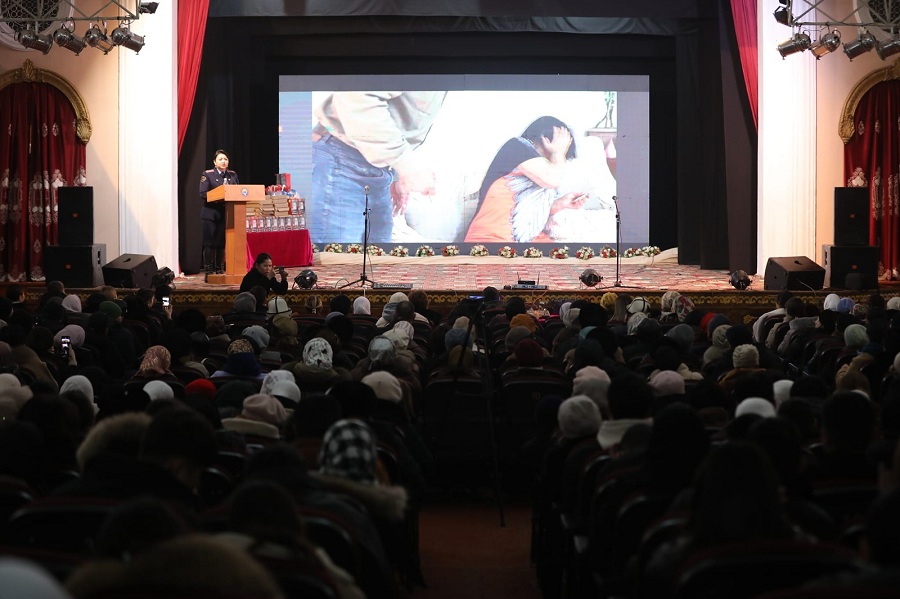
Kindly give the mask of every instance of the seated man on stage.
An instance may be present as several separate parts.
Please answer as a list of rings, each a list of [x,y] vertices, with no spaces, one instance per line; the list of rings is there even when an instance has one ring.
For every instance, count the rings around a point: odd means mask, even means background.
[[[264,252],[257,255],[253,266],[243,278],[240,288],[241,292],[250,291],[254,286],[259,286],[270,292],[277,294],[285,294],[288,289],[288,283],[286,279],[286,272],[282,266],[279,270],[280,282],[275,279],[276,271],[273,265],[272,257],[267,253]]]

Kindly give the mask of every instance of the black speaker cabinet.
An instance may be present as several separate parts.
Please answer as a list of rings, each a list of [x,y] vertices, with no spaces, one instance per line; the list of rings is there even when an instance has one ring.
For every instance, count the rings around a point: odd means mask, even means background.
[[[60,187],[58,191],[58,238],[60,246],[79,245],[93,245],[94,224],[93,213],[93,187]]]
[[[878,279],[879,247],[875,246],[855,246],[823,245],[823,262],[826,274],[825,279],[825,286],[831,288],[860,290],[878,288]]]
[[[834,246],[869,246],[869,187],[836,187],[834,191]]]
[[[823,288],[826,270],[805,256],[785,257],[769,258],[766,266],[764,278],[764,290],[819,290]]]
[[[106,261],[106,244],[92,244],[88,245],[58,246],[44,246],[44,270],[47,281],[59,280],[67,287],[86,288],[97,287],[104,284],[104,277],[102,271],[102,266]]]
[[[158,270],[155,258],[151,255],[123,254],[102,267],[104,283],[113,287],[127,288],[139,288],[148,289],[152,287],[151,283],[153,276]]]

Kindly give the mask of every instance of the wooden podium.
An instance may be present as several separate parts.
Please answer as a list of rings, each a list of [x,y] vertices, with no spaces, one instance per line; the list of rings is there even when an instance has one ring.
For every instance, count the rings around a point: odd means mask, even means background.
[[[225,274],[211,274],[207,276],[207,282],[214,284],[240,284],[246,273],[246,227],[247,205],[260,202],[265,199],[265,185],[258,185],[231,184],[217,187],[207,193],[207,203],[224,202],[226,210],[225,247]]]

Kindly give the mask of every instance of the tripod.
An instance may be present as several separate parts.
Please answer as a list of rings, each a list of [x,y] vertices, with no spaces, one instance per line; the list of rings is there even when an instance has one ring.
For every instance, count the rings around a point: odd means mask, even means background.
[[[362,271],[359,278],[338,288],[341,289],[358,284],[364,289],[367,285],[374,285],[374,282],[367,276],[366,271],[368,239],[369,233],[369,199],[368,197],[370,188],[367,184],[364,188],[365,196],[364,223],[363,246],[362,250],[363,258]]]
[[[616,215],[616,271],[615,282],[613,283],[613,287],[623,287],[620,277],[621,256],[620,252],[621,232],[621,215],[617,201],[617,196],[613,194],[612,198],[615,205]]]

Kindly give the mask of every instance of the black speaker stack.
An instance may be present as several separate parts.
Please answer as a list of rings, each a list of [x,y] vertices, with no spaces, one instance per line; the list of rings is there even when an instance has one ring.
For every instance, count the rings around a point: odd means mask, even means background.
[[[106,244],[94,244],[93,235],[93,187],[59,187],[58,192],[58,245],[49,245],[44,248],[44,270],[47,281],[60,280],[65,286],[86,288],[100,286],[104,283],[102,267],[106,262]]]
[[[859,290],[878,288],[878,267],[880,251],[878,247],[869,245],[869,187],[840,187],[835,189],[834,244],[823,245],[823,263],[826,271],[825,280],[826,287]]]

